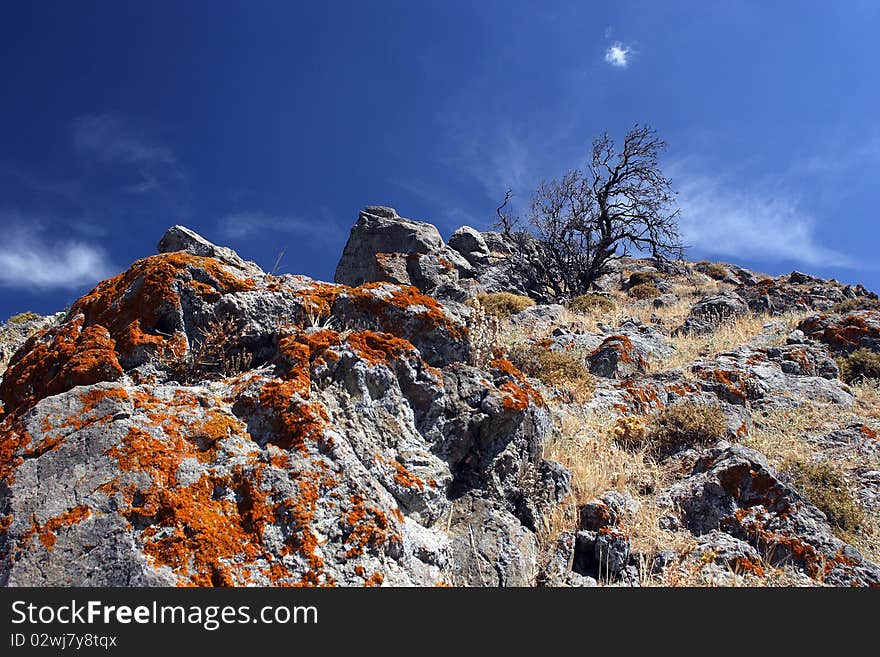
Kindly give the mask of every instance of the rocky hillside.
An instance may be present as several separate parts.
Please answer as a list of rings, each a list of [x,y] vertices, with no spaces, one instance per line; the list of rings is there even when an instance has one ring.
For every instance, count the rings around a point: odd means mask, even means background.
[[[170,228],[153,254],[98,286],[57,317],[18,316],[0,328],[0,402],[0,583],[7,585],[326,585],[581,586],[610,585],[880,585],[880,440],[880,305],[872,292],[796,272],[776,279],[722,263],[678,263],[672,271],[659,271],[648,261],[622,259],[593,293],[557,304],[516,276],[505,236],[462,227],[446,243],[433,225],[401,218],[389,207],[362,210],[338,265],[334,284],[294,275],[274,276],[181,226]]]

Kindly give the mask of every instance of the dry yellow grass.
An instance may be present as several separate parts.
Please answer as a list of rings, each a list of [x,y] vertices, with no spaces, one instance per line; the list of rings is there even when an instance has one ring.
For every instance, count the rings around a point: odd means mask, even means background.
[[[855,394],[855,412],[866,418],[880,421],[880,381],[876,380],[866,380],[850,385]]]
[[[855,472],[860,469],[875,469],[880,467],[880,459],[848,450],[844,458],[839,454],[826,453],[816,444],[806,439],[807,434],[822,435],[857,422],[870,422],[870,416],[858,408],[859,392],[857,388],[857,406],[851,410],[832,404],[803,404],[797,408],[778,410],[755,416],[755,425],[749,436],[744,440],[744,444],[764,454],[772,466],[782,471],[794,463],[808,463],[818,460],[827,459],[851,482],[855,480]],[[861,551],[869,560],[880,561],[880,523],[876,517],[866,514],[866,523],[856,531],[846,532],[845,539]],[[860,390],[867,390],[875,411],[880,398],[875,387],[861,386]],[[867,405],[863,397],[862,404]]]
[[[567,499],[549,518],[543,533],[543,545],[551,545],[562,531],[576,530],[578,521],[577,507],[612,489],[629,492],[640,504],[639,512],[627,522],[632,550],[650,556],[666,549],[688,551],[695,543],[694,537],[685,531],[672,532],[660,529],[659,518],[668,511],[659,506],[651,494],[670,478],[660,466],[647,456],[645,451],[627,451],[617,446],[613,431],[615,417],[593,415],[585,417],[563,412],[559,425],[560,436],[545,446],[545,458],[555,459],[570,470],[572,478],[571,493]]]
[[[779,316],[746,314],[726,320],[710,334],[700,335],[681,335],[674,337],[672,341],[676,348],[675,353],[660,364],[663,370],[685,367],[699,358],[729,351],[738,346],[747,344],[764,331],[764,326],[769,322],[782,322],[785,326],[779,333],[778,338],[766,345],[784,344],[785,334],[794,329],[799,321],[803,318],[802,314],[791,313]]]

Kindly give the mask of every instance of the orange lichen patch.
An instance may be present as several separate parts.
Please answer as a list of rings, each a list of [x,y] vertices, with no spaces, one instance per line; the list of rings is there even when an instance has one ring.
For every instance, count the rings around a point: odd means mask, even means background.
[[[512,380],[499,386],[509,400],[505,402],[505,408],[522,407],[515,410],[524,410],[530,401],[539,407],[545,404],[542,396],[528,381],[523,373],[507,359],[497,355],[489,364],[490,369],[495,370],[499,378],[507,378]],[[521,404],[525,395],[525,407]]]
[[[424,490],[425,484],[423,480],[411,472],[402,464],[396,460],[392,460],[391,465],[395,471],[393,477],[396,482],[405,488],[412,489]]]
[[[255,289],[254,280],[239,278],[233,274],[216,259],[192,255],[184,252],[175,252],[155,255],[137,261],[125,272],[103,282],[74,304],[71,314],[84,313],[88,325],[98,324],[107,328],[116,341],[119,354],[129,359],[142,347],[161,348],[165,343],[170,330],[164,326],[180,307],[180,294],[186,286],[203,299],[217,299],[224,294]]]
[[[441,266],[449,272],[455,271],[456,267],[452,262],[442,257],[438,257],[437,259]]]
[[[749,557],[738,556],[734,559],[733,566],[734,571],[739,574],[751,574],[760,577],[764,577],[764,570],[762,564]]]
[[[23,428],[18,418],[14,416],[6,416],[0,424],[0,482],[10,484],[13,480],[12,473],[23,461],[22,450],[32,443],[32,438]]]
[[[347,339],[348,343],[357,354],[371,365],[382,364],[389,364],[406,353],[415,352],[415,347],[408,341],[388,333],[381,333],[369,331],[361,331],[350,335]]]
[[[718,369],[706,370],[701,369],[696,372],[697,376],[702,379],[718,383],[725,387],[732,395],[743,403],[745,403],[747,396],[747,390],[745,380],[741,378],[737,372]]]
[[[313,363],[320,363],[323,358],[338,359],[338,355],[330,350],[340,344],[340,337],[337,332],[329,329],[319,329],[321,330],[303,331],[298,337],[299,340],[307,345],[309,350],[309,360]]]
[[[204,476],[191,486],[170,488],[154,487],[145,493],[140,505],[129,510],[132,516],[151,517],[156,521],[141,533],[144,553],[156,564],[168,566],[183,579],[181,583],[199,586],[230,586],[245,582],[246,569],[240,564],[232,565],[236,557],[250,563],[265,553],[261,540],[262,530],[274,512],[265,495],[242,477],[236,481],[236,492],[242,501],[234,502],[227,498],[215,499],[214,490],[231,483],[208,476]]]
[[[590,357],[595,356],[603,350],[611,347],[619,353],[619,362],[627,364],[634,364],[639,367],[644,367],[644,360],[636,350],[628,336],[624,335],[613,335],[604,339],[603,342],[590,353]]]
[[[668,393],[673,393],[679,396],[684,397],[691,393],[696,391],[696,387],[686,381],[679,384],[668,384],[665,389]]]
[[[31,407],[43,398],[61,393],[77,386],[117,380],[123,373],[114,351],[115,343],[103,326],[89,326],[84,328],[83,317],[77,317],[64,325],[45,334],[42,340],[35,336],[29,339],[10,364],[0,385],[0,399],[8,412],[21,412]]]
[[[876,431],[870,427],[861,423],[859,426],[859,431],[864,435],[869,438],[873,439],[877,439],[878,435]]]
[[[529,396],[527,392],[512,382],[506,382],[497,387],[502,393],[502,405],[505,409],[519,412],[524,411],[529,407]]]
[[[323,406],[302,401],[297,397],[302,396],[302,380],[271,380],[260,389],[259,405],[269,408],[275,425],[274,436],[270,442],[285,449],[295,449],[305,456],[308,452],[307,441],[315,441],[323,451],[332,447],[332,440],[325,432],[331,422]]]
[[[878,337],[878,330],[866,321],[865,316],[880,318],[880,314],[870,311],[866,313],[857,313],[851,314],[833,323],[828,323],[826,314],[804,320],[798,327],[810,337],[822,341],[835,350],[849,351],[858,348],[862,343],[863,338],[869,337],[874,338]]]
[[[367,549],[377,549],[388,541],[396,539],[391,533],[389,521],[385,513],[373,507],[367,505],[360,494],[350,496],[351,510],[343,516],[343,527],[346,532],[344,543],[351,546],[345,554],[349,558],[359,556]]]
[[[620,382],[620,387],[633,402],[636,410],[639,412],[646,412],[653,408],[659,409],[666,406],[660,396],[660,390],[652,384],[648,384],[640,386],[630,379],[625,379]]]
[[[159,438],[139,427],[130,427],[122,445],[114,447],[107,451],[107,455],[117,460],[120,468],[127,471],[136,471],[148,473],[156,485],[167,488],[176,486],[177,480],[177,468],[186,457],[196,457],[197,453],[194,445],[177,435]]]
[[[57,536],[56,531],[65,526],[76,524],[87,518],[91,515],[91,510],[87,507],[83,505],[78,505],[72,509],[47,521],[42,527],[38,528],[40,541],[47,550],[51,550],[57,540]]]
[[[302,303],[306,312],[312,313],[321,316],[325,316],[330,315],[332,306],[339,294],[348,289],[344,286],[327,283],[313,281],[295,293],[296,298]]]
[[[22,455],[27,458],[34,458],[53,450],[60,446],[64,441],[64,436],[58,435],[44,434],[40,442],[34,446],[23,450]]]
[[[375,571],[370,577],[365,580],[364,585],[366,587],[376,587],[381,586],[384,581],[384,575]]]
[[[339,356],[335,349],[341,342],[339,334],[335,331],[329,329],[313,330],[304,330],[294,326],[287,326],[282,328],[282,334],[278,339],[278,352],[283,361],[285,377],[290,380],[297,381],[300,385],[302,396],[307,398],[309,394],[311,365],[325,364],[326,360],[337,360]]]
[[[384,581],[384,575],[377,572],[367,577],[365,568],[363,566],[357,565],[354,570],[356,575],[364,579],[364,587],[371,587],[380,586]]]
[[[401,334],[400,314],[390,311],[395,308],[411,315],[412,321],[409,329],[412,334],[444,329],[452,339],[463,339],[467,337],[467,329],[454,323],[437,300],[423,294],[414,286],[396,285],[380,282],[373,282],[345,290],[347,297],[353,305],[375,317],[382,331],[403,337],[408,337]]]
[[[757,546],[768,552],[772,560],[777,563],[791,561],[802,567],[811,578],[818,579],[823,573],[826,561],[815,547],[799,538],[780,534],[766,529],[763,513],[754,513],[746,509],[741,509],[736,511],[735,515],[746,533]]]

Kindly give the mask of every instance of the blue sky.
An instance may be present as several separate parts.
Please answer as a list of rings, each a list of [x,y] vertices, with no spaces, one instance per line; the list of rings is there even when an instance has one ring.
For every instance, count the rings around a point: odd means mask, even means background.
[[[426,2],[162,2],[1,3],[0,15],[0,319],[27,308],[45,312],[61,309],[102,278],[153,252],[166,227],[181,222],[270,269],[283,249],[282,271],[329,279],[359,208],[371,204],[392,205],[404,216],[434,222],[446,236],[463,223],[486,229],[508,185],[524,203],[537,182],[584,164],[591,138],[605,130],[620,138],[634,122],[650,123],[670,145],[662,163],[679,192],[689,257],[732,261],[774,274],[800,269],[880,289],[877,265],[880,145],[877,109],[880,105],[880,2]]]

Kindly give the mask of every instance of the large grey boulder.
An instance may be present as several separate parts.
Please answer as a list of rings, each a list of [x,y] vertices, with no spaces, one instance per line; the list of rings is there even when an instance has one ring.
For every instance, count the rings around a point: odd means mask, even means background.
[[[700,453],[690,475],[670,488],[670,496],[679,509],[685,526],[699,536],[719,530],[748,543],[766,557],[771,564],[796,567],[815,579],[836,585],[880,586],[880,566],[864,559],[857,549],[835,537],[824,514],[782,481],[760,453],[739,445],[721,445]]]
[[[674,334],[700,334],[709,333],[725,321],[733,317],[746,314],[749,310],[747,304],[737,293],[728,291],[714,296],[703,298],[692,307],[689,316],[681,326],[675,330]]]
[[[482,267],[491,264],[492,254],[482,233],[469,226],[462,226],[455,231],[450,237],[448,241],[448,246],[454,249],[458,252],[474,267]]]
[[[259,275],[263,273],[259,266],[252,262],[243,259],[229,247],[215,245],[194,231],[182,225],[175,225],[168,229],[158,243],[157,248],[159,253],[183,252],[202,257],[214,258],[246,272],[251,275]]]
[[[334,275],[334,282],[354,286],[369,282],[389,281],[404,284],[412,284],[424,292],[442,284],[453,282],[461,276],[466,277],[472,274],[471,266],[461,254],[445,244],[437,228],[432,224],[399,217],[395,209],[376,206],[369,206],[360,212],[357,222],[353,226]]]

